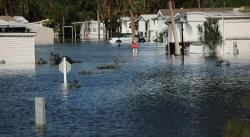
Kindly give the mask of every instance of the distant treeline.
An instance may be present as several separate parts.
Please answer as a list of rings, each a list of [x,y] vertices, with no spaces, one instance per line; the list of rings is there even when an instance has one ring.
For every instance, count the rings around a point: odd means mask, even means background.
[[[99,17],[101,21],[108,22],[113,26],[116,26],[117,19],[121,16],[129,15],[129,11],[132,10],[137,15],[144,13],[156,13],[160,9],[167,8],[167,0],[0,0],[0,15],[5,15],[16,16],[18,15],[23,16],[30,21],[38,21],[44,19],[50,19],[52,26],[58,23],[61,24],[68,24],[72,22],[77,21],[91,20],[91,19],[95,20]],[[187,8],[208,7],[236,7],[250,5],[250,0],[172,0],[174,8],[178,8],[182,7]],[[132,7],[130,1],[132,1]]]

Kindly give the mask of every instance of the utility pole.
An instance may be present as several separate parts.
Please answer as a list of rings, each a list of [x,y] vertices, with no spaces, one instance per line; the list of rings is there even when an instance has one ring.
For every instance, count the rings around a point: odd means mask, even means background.
[[[180,49],[179,42],[177,34],[175,22],[173,12],[172,5],[171,1],[168,1],[169,8],[171,17],[171,24],[174,37],[175,45],[175,55],[178,56],[180,55]]]

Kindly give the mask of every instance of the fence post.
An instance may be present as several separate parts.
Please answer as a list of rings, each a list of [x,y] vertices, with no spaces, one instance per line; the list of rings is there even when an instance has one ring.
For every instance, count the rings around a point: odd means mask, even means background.
[[[46,124],[46,118],[45,103],[45,98],[43,97],[35,97],[35,112],[36,126],[39,127],[44,127]]]

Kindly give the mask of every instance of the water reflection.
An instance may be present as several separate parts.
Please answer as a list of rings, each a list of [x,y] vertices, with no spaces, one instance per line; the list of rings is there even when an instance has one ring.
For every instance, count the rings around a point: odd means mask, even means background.
[[[42,127],[44,128],[37,128],[35,129],[36,137],[45,137],[46,127]]]

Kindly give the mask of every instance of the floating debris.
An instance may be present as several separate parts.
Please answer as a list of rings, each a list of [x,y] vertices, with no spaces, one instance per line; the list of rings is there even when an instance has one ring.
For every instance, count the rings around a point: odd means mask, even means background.
[[[97,66],[97,69],[113,69],[118,68],[119,64],[121,63],[125,63],[125,61],[123,61],[114,56],[113,59],[113,61],[111,63],[99,66]]]
[[[113,62],[115,65],[119,65],[119,59],[117,57],[113,57]]]
[[[6,64],[6,61],[5,60],[1,60],[0,63],[1,64]]]
[[[47,64],[48,62],[45,60],[41,58],[40,58],[37,63],[39,65]]]
[[[225,64],[227,67],[231,66],[231,62],[228,60],[226,60]]]
[[[216,66],[222,66],[224,62],[224,64],[228,67],[231,66],[231,62],[228,60],[224,60],[226,59],[219,58],[217,61]]]
[[[113,64],[107,64],[105,65],[97,66],[97,69],[113,69],[117,68],[117,66]]]
[[[75,88],[81,88],[81,86],[78,80],[73,80],[73,82],[69,82],[68,84],[68,88],[72,88],[70,89]]]
[[[222,66],[222,63],[225,61],[222,59],[218,59],[217,62],[216,66]]]
[[[88,75],[93,74],[89,71],[85,70],[81,70],[78,74],[83,75]]]

